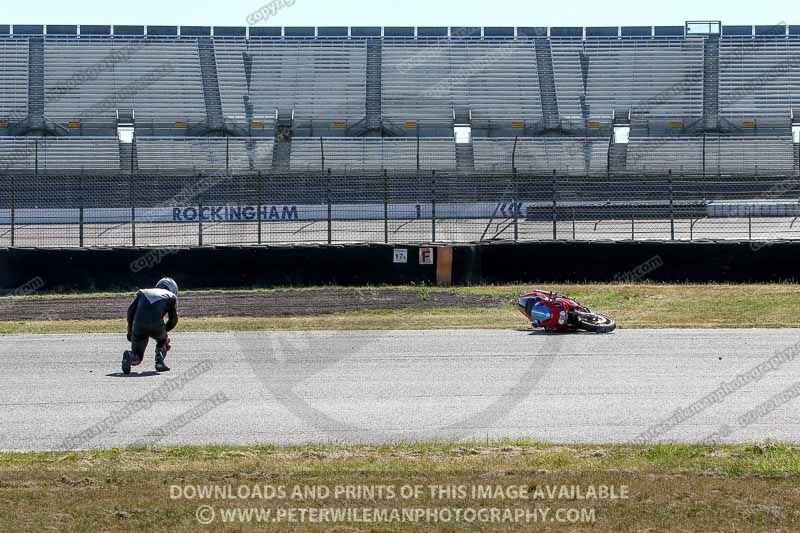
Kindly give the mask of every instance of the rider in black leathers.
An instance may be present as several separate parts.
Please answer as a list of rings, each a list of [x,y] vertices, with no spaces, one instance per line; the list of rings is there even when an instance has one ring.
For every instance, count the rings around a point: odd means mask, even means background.
[[[170,278],[164,278],[152,289],[143,289],[138,291],[135,298],[128,308],[127,317],[127,338],[131,343],[131,350],[124,353],[122,365],[122,369],[125,374],[130,373],[130,367],[138,365],[142,362],[150,337],[156,341],[155,369],[159,372],[166,372],[170,370],[164,362],[169,346],[169,340],[168,333],[174,329],[178,323],[177,306],[177,284]],[[167,316],[167,323],[163,321]]]

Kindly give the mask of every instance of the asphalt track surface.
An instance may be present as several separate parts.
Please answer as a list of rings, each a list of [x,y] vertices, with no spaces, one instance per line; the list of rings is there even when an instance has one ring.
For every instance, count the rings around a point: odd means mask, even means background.
[[[118,335],[24,335],[0,337],[0,450],[36,450],[102,448],[150,444],[359,443],[526,438],[555,443],[626,443],[730,381],[800,342],[800,330],[623,330],[604,336],[581,334],[558,336],[514,330],[378,332],[299,332],[223,334],[175,334],[169,361],[174,371],[160,376],[152,372],[152,352],[129,378],[119,374],[119,359],[126,339]],[[647,442],[700,442],[726,424],[734,429],[722,442],[758,442],[768,438],[800,443],[800,417],[795,399],[774,406],[768,413],[742,425],[739,417],[800,380],[800,361],[791,359],[727,394]],[[156,390],[169,390],[147,409],[140,401]],[[191,367],[200,369],[189,380]]]

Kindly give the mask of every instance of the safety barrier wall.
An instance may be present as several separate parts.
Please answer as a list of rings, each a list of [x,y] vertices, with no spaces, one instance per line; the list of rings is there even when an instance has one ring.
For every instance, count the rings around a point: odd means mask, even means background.
[[[457,285],[485,283],[520,283],[532,286],[568,282],[725,282],[738,283],[800,281],[795,261],[800,249],[800,242],[541,242],[519,244],[509,243],[448,247],[384,245],[135,249],[0,249],[0,291],[7,295],[26,294],[19,289],[33,285],[40,292],[126,290],[151,285],[163,275],[174,276],[186,289],[315,286],[335,284],[348,286],[421,284],[432,285],[442,278],[442,269],[437,267],[438,258],[452,254],[452,268],[446,277]]]

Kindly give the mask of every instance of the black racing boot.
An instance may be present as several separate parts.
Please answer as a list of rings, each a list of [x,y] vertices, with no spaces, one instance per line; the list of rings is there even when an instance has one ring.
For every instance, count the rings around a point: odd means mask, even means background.
[[[156,372],[167,372],[171,369],[165,364],[164,360],[166,356],[166,350],[156,349],[155,368]]]
[[[122,371],[125,375],[129,375],[131,371],[131,351],[125,351],[123,355],[122,364]]]

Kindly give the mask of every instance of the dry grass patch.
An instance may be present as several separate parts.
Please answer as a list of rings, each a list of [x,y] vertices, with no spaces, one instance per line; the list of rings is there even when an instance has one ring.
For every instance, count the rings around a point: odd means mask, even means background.
[[[573,508],[594,510],[592,523],[418,524],[390,524],[340,523],[337,527],[353,530],[449,530],[484,529],[515,530],[523,527],[556,531],[683,530],[800,530],[800,449],[771,443],[759,446],[552,446],[528,442],[511,441],[493,444],[430,444],[389,446],[227,447],[191,447],[83,452],[0,455],[0,526],[5,530],[43,530],[48,529],[132,531],[151,530],[194,531],[201,529],[194,515],[199,505],[210,504],[220,511],[259,507],[277,512],[279,508],[365,507],[391,510],[408,506],[430,508],[472,508],[491,507],[515,510]],[[409,500],[365,497],[343,498],[197,501],[170,497],[171,486],[210,485],[234,487],[277,486],[378,486],[475,486],[526,487],[530,494],[549,486],[601,486],[627,487],[629,498],[589,500],[529,500],[492,497],[432,497],[428,490]],[[225,531],[263,529],[265,524],[216,522],[209,529]],[[320,531],[328,526],[306,523],[293,527]],[[267,529],[285,529],[289,525],[271,523]]]

